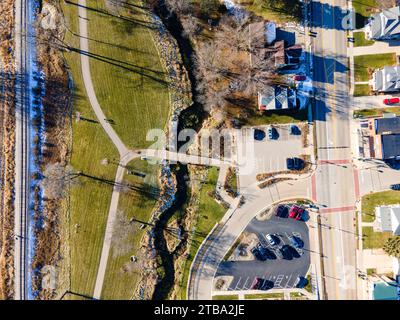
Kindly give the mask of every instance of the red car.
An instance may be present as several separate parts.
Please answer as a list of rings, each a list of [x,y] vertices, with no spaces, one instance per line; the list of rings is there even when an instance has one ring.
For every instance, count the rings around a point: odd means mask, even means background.
[[[301,220],[303,215],[304,209],[303,209],[300,207],[295,205],[293,206],[292,206],[289,213],[289,217],[294,219],[297,220]]]
[[[384,101],[383,101],[385,105],[391,105],[395,104],[400,103],[400,98],[387,98],[389,99],[384,99]]]
[[[307,79],[305,75],[296,75],[292,78],[296,81],[305,81]]]
[[[256,290],[260,288],[263,282],[263,279],[256,277],[258,278],[255,278],[251,286],[251,288],[252,290]]]

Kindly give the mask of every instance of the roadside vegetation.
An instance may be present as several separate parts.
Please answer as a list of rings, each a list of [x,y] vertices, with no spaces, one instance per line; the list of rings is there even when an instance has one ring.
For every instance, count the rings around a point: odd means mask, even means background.
[[[212,300],[238,300],[238,295],[214,295],[212,298]]]
[[[366,96],[371,95],[371,88],[369,84],[355,84],[354,91],[354,96],[357,97],[362,96]]]
[[[248,300],[252,300],[257,299],[266,300],[270,299],[277,300],[283,300],[284,298],[284,293],[262,293],[258,294],[245,294],[245,299]]]
[[[354,59],[355,77],[355,81],[358,82],[368,81],[372,76],[372,74],[376,68],[377,69],[381,68],[385,66],[392,66],[396,65],[396,53],[386,53],[384,54],[376,54],[355,56]]]
[[[386,108],[367,109],[355,110],[354,112],[354,116],[357,117],[363,118],[374,117],[379,117],[383,115],[385,113],[393,113],[399,116],[400,114],[400,107],[384,107]]]
[[[10,0],[5,0],[0,2],[0,62],[2,74],[2,89],[0,92],[0,112],[1,164],[0,169],[1,179],[0,192],[1,192],[0,203],[0,300],[12,299],[14,294],[14,267],[13,269],[14,261],[13,253],[14,245],[14,196],[13,192],[14,186],[15,163],[14,159],[15,143],[15,87],[14,64],[13,56],[14,46],[13,36],[14,30],[14,1]]]

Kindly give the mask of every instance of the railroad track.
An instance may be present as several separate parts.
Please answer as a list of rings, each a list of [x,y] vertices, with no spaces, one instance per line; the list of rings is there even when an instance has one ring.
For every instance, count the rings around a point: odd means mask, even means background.
[[[15,277],[14,300],[23,300],[27,299],[27,259],[28,239],[27,235],[28,231],[27,227],[29,204],[29,194],[30,178],[29,169],[30,147],[30,111],[29,72],[29,63],[28,40],[27,35],[29,27],[29,0],[16,0],[15,5],[15,64],[17,77],[16,86],[16,98],[15,165],[15,247],[14,257]]]

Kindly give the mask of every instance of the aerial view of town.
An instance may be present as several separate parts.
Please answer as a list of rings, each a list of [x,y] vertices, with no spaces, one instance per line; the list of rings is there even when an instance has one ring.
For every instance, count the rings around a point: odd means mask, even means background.
[[[304,304],[317,300],[400,300],[400,0],[0,0],[0,300],[147,300],[168,302],[213,300],[220,315],[226,303],[249,303],[245,300],[290,304],[290,300],[303,300]],[[153,314],[183,317],[195,310],[161,305]]]

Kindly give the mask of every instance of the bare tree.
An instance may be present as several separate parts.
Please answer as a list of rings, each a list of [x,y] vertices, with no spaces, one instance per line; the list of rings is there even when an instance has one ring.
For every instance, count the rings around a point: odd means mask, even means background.
[[[135,223],[131,222],[122,210],[118,210],[116,216],[113,226],[112,230],[113,230],[112,238],[111,242],[113,247],[113,256],[115,257],[127,254],[133,249],[133,245],[132,241],[129,241],[129,237],[134,233],[135,229]]]
[[[201,29],[201,27],[199,23],[198,24],[198,19],[191,14],[188,15],[188,16],[182,19],[181,20],[182,25],[184,32],[183,30],[183,35],[189,38],[196,36],[200,33]]]
[[[165,2],[167,6],[167,7],[170,11],[174,12],[178,15],[183,15],[188,14],[191,10],[192,9],[191,5],[191,1],[185,0],[166,0]]]
[[[46,167],[44,173],[44,177],[41,183],[45,193],[46,197],[50,199],[59,199],[63,197],[65,192],[66,188],[71,181],[79,175],[73,171],[72,166],[65,166],[58,162],[54,163],[49,163]]]

